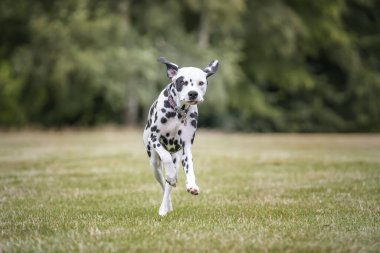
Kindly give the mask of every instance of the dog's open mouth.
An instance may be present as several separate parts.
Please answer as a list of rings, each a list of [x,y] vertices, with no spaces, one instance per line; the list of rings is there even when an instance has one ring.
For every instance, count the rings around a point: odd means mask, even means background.
[[[191,105],[195,105],[199,104],[203,102],[203,100],[199,100],[197,99],[195,100],[185,100],[185,103]]]
[[[187,101],[187,103],[191,105],[194,105],[198,104],[199,101],[189,100],[191,101]]]

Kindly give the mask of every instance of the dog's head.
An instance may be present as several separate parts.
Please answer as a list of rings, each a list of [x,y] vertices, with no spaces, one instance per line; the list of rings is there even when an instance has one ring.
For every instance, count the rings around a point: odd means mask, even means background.
[[[218,69],[219,64],[218,60],[214,60],[205,68],[203,70],[198,68],[192,67],[185,67],[179,68],[178,65],[169,61],[163,57],[159,57],[158,61],[165,64],[167,68],[167,74],[169,78],[173,83],[178,93],[179,98],[182,103],[193,105],[203,102],[204,98],[207,88],[207,78],[216,73]]]

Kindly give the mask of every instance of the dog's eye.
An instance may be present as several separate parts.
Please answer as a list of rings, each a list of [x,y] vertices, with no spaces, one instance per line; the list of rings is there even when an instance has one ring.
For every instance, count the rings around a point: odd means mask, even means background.
[[[204,82],[200,81],[199,84],[200,86],[204,85]]]

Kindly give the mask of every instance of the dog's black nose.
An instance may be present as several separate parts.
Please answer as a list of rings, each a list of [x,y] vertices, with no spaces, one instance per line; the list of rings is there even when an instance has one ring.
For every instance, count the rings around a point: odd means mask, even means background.
[[[196,91],[189,91],[188,94],[190,100],[193,100],[197,98],[198,94]]]

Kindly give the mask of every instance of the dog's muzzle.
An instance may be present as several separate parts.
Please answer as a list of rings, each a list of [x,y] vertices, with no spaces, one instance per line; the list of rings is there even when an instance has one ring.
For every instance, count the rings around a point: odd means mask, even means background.
[[[188,99],[187,97],[186,102],[188,104],[195,105],[202,102],[203,100],[201,96],[198,95],[200,94],[196,91],[189,91],[187,95]]]

